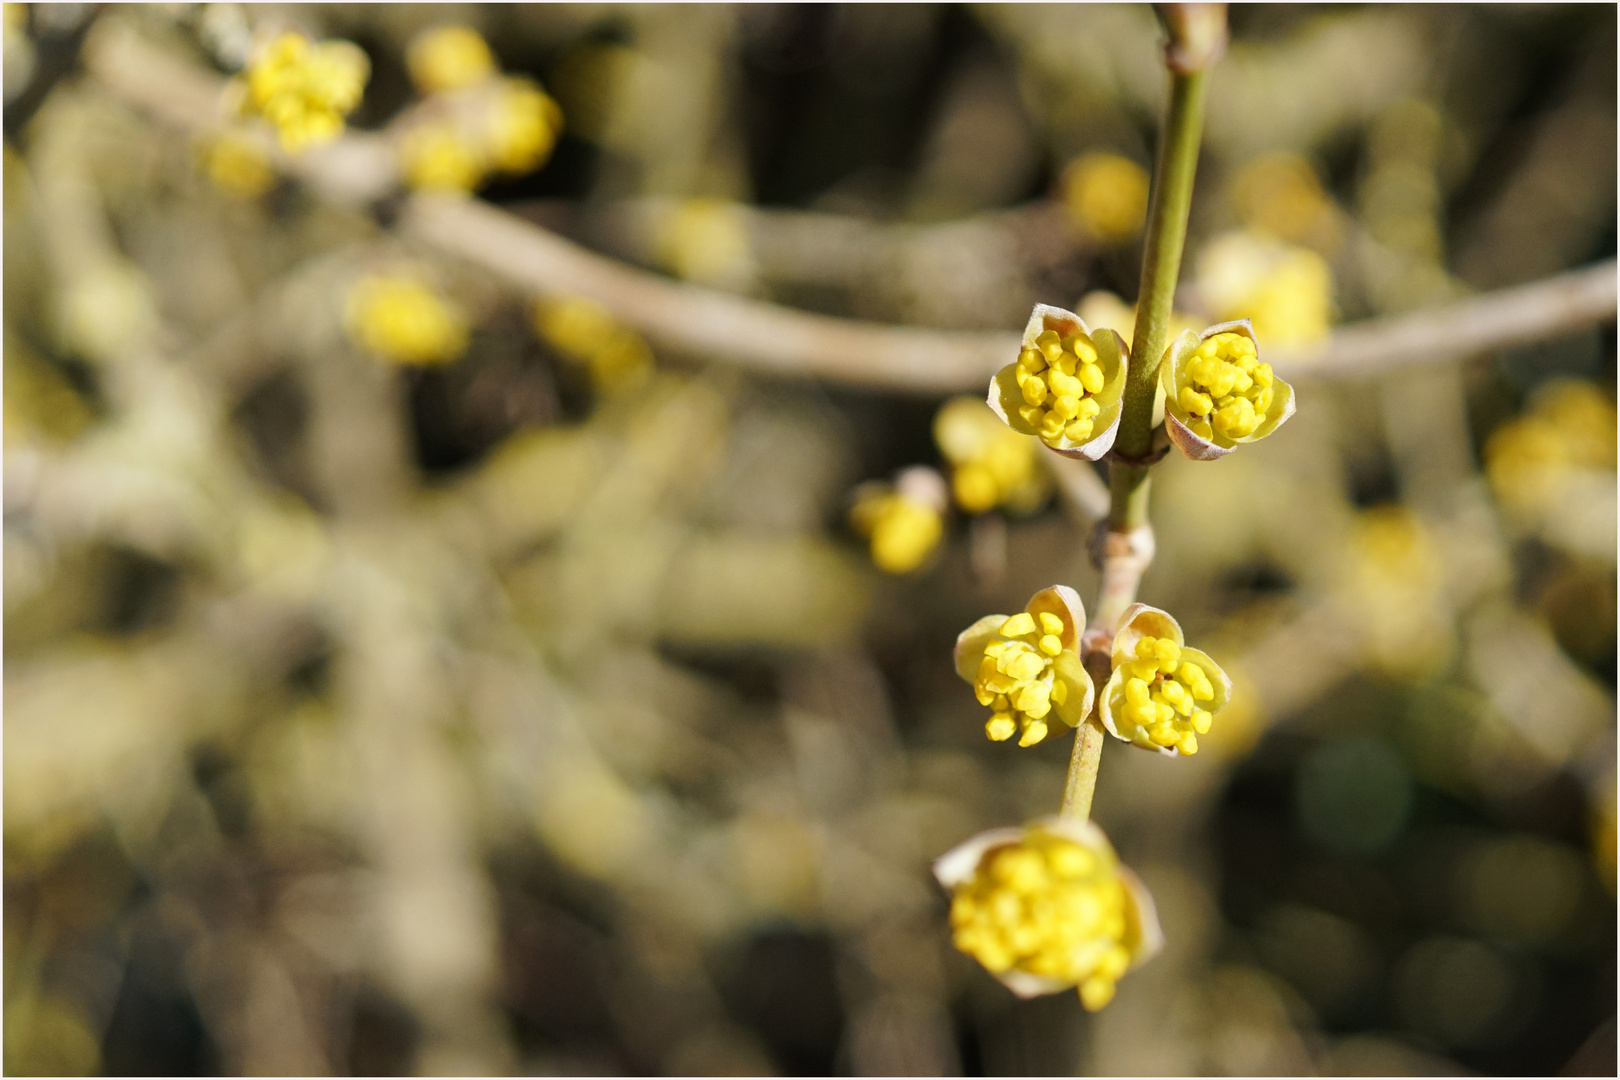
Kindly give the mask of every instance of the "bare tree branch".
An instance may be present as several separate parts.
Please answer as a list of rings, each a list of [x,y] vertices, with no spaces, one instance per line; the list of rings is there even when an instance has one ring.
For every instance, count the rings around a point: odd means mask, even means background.
[[[575,295],[597,300],[661,347],[782,377],[818,378],[845,384],[928,394],[976,390],[1017,352],[1017,333],[946,331],[858,321],[814,314],[671,280],[605,257],[477,199],[415,196],[405,204],[399,228],[419,242],[492,271],[520,289],[542,295]],[[1405,365],[1453,360],[1487,349],[1544,340],[1614,319],[1616,308],[1616,266],[1613,260],[1523,286],[1483,294],[1451,305],[1343,327],[1319,348],[1295,351],[1269,348],[1268,360],[1295,377],[1354,378]],[[192,132],[218,122],[217,93],[223,81],[142,41],[135,33],[104,20],[86,47],[86,64],[101,81],[129,101],[169,124]],[[351,133],[336,144],[285,165],[323,194],[348,202],[378,197],[392,185],[394,160],[384,138],[372,133]]]

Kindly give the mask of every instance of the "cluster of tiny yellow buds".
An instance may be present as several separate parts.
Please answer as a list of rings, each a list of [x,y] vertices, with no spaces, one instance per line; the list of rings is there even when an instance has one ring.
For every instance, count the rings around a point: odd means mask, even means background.
[[[1113,999],[1117,981],[1152,948],[1156,929],[1149,900],[1132,888],[1110,847],[1094,827],[1076,827],[1072,836],[1060,832],[1061,822],[1048,827],[1033,826],[984,851],[977,863],[953,888],[950,916],[954,945],[1018,992],[1028,995],[1076,987],[1087,1010],[1099,1010]]]
[[[857,489],[850,516],[851,524],[856,531],[869,539],[872,562],[883,572],[897,575],[909,573],[919,568],[937,548],[943,536],[945,500],[943,480],[931,468],[913,467],[902,471],[895,484],[871,483]]]
[[[1115,637],[1112,652],[1113,671],[1099,703],[1099,717],[1110,734],[1146,749],[1189,756],[1198,752],[1198,737],[1210,731],[1214,716],[1231,698],[1231,681],[1224,671],[1204,653],[1185,645],[1179,625],[1167,613],[1140,603],[1127,608]]]
[[[550,156],[562,127],[563,118],[561,110],[554,100],[529,79],[515,77],[501,79],[487,121],[488,147],[492,163],[497,170],[515,175],[530,172],[540,167]]]
[[[354,343],[378,359],[404,365],[429,365],[447,363],[459,358],[467,348],[468,326],[463,316],[433,289],[411,275],[370,275],[359,280],[350,292],[346,315],[346,327]]]
[[[1103,243],[1113,244],[1130,240],[1140,232],[1145,221],[1148,206],[1149,180],[1146,170],[1134,161],[1112,153],[1094,152],[1080,156],[1065,171],[1062,186],[1064,204],[1073,223],[1088,236]]]
[[[994,709],[985,731],[992,741],[1005,741],[1021,731],[1019,745],[1028,746],[1042,741],[1049,731],[1045,719],[1055,705],[1065,704],[1068,686],[1054,676],[1053,659],[1063,650],[1060,638],[1064,626],[1056,615],[1042,611],[1038,619],[1027,611],[1008,618],[998,630],[1001,639],[988,643],[974,684],[977,701]]]
[[[1256,346],[1248,337],[1235,333],[1221,333],[1201,343],[1185,367],[1188,380],[1178,391],[1178,403],[1194,420],[1187,426],[1208,439],[1211,428],[1230,439],[1244,438],[1253,434],[1270,410],[1274,397],[1272,368],[1267,364],[1258,362]]]
[[[1124,683],[1124,717],[1147,731],[1149,739],[1157,746],[1178,749],[1182,754],[1191,755],[1198,751],[1197,736],[1208,733],[1213,715],[1200,705],[1213,701],[1215,694],[1212,683],[1204,671],[1191,661],[1182,658],[1182,649],[1173,640],[1143,636],[1137,641],[1134,660],[1127,666],[1128,675]]]
[[[207,140],[201,147],[202,168],[217,187],[229,194],[244,198],[256,198],[270,189],[275,181],[275,174],[265,147],[247,131],[227,130]]]
[[[486,172],[481,152],[453,124],[444,122],[429,122],[412,127],[401,139],[400,155],[407,182],[413,189],[431,191],[470,192],[481,183]]]
[[[1301,345],[1317,342],[1329,333],[1333,312],[1333,284],[1331,270],[1320,254],[1307,248],[1296,247],[1261,234],[1237,230],[1215,238],[1207,244],[1198,256],[1196,290],[1211,314],[1220,319],[1249,318],[1257,334],[1272,344]]]
[[[949,400],[935,417],[934,436],[943,456],[952,464],[951,489],[957,505],[970,514],[983,514],[1001,505],[1016,512],[1032,512],[1048,494],[1049,480],[1038,460],[1039,448],[1034,439],[1014,431],[999,421],[981,399],[963,396]]]
[[[352,43],[338,40],[313,43],[301,33],[287,32],[274,39],[248,66],[242,107],[245,113],[265,117],[276,129],[283,148],[292,153],[336,138],[343,130],[346,116],[359,105],[371,67],[365,53]]]
[[[596,390],[609,393],[637,387],[644,382],[652,370],[653,356],[650,348],[641,336],[618,321],[606,307],[578,296],[537,301],[533,310],[536,333],[566,359],[584,368]]]
[[[425,31],[415,37],[407,48],[406,59],[411,78],[419,91],[426,94],[465,89],[480,84],[496,72],[496,61],[485,39],[475,30],[466,26],[442,26]]]
[[[1020,351],[1014,375],[1025,403],[1017,410],[1020,416],[1048,445],[1057,445],[1064,439],[1079,442],[1091,437],[1101,407],[1095,397],[1104,387],[1105,379],[1096,349],[1088,338],[1078,334],[1063,339],[1055,330],[1045,330],[1037,337],[1033,347]]]

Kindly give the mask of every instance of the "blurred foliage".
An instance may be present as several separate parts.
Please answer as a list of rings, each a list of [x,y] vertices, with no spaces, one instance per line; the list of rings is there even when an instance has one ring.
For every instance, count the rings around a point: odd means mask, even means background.
[[[1193,760],[1108,747],[1094,814],[1156,899],[1168,945],[1092,1017],[1071,994],[1021,1002],[955,950],[929,862],[980,829],[1044,817],[1059,801],[1068,744],[994,745],[948,658],[956,630],[1058,581],[1092,595],[1086,523],[1015,446],[982,444],[972,416],[942,401],[765,379],[653,349],[604,310],[527,296],[393,232],[395,204],[339,206],[271,170],[277,146],[259,119],[193,136],[159,126],[84,70],[79,51],[116,24],[224,77],[285,30],[340,47],[337,82],[369,66],[366,89],[264,77],[250,102],[294,142],[343,126],[400,140],[442,121],[466,160],[423,149],[417,185],[459,188],[679,278],[832,314],[947,327],[1016,329],[1034,304],[1098,295],[1086,318],[1129,334],[1143,189],[1165,87],[1150,11],[1120,6],[108,6],[5,5],[5,1063],[13,1073],[1414,1074],[1556,1072],[1615,1009],[1615,352],[1613,326],[1369,381],[1299,378],[1301,413],[1274,437],[1217,463],[1165,462],[1153,498],[1159,548],[1142,599],[1174,611],[1239,688]],[[1181,297],[1192,321],[1252,315],[1263,343],[1539,277],[1615,253],[1615,9],[1603,6],[1265,6],[1233,8],[1234,42],[1213,83]],[[847,516],[858,483],[929,487],[881,575]],[[948,517],[946,482],[906,470],[949,465],[963,517]]]

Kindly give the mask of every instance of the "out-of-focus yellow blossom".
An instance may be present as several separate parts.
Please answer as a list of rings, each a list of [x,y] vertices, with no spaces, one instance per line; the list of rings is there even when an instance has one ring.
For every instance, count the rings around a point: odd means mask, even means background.
[[[413,126],[400,140],[400,158],[407,182],[413,189],[450,192],[470,192],[483,181],[485,170],[481,152],[452,123],[434,121]]]
[[[965,396],[950,399],[937,414],[933,426],[935,441],[952,468],[951,489],[957,505],[970,514],[982,514],[1000,506],[1021,514],[1035,510],[1050,493],[1050,478],[1038,459],[1039,447],[1033,438],[1014,432],[989,411],[982,400]]]
[[[504,77],[497,82],[484,120],[484,136],[492,169],[518,176],[533,171],[548,161],[563,126],[563,115],[557,103],[531,80],[523,77]]]
[[[1344,577],[1344,604],[1362,624],[1365,646],[1374,664],[1389,675],[1416,679],[1440,669],[1450,658],[1453,644],[1452,617],[1445,603],[1443,568],[1432,538],[1417,517],[1401,506],[1383,506],[1362,512],[1350,536],[1351,567]]]
[[[1596,386],[1585,382],[1559,380],[1548,384],[1536,397],[1527,413],[1496,430],[1486,442],[1484,453],[1486,471],[1492,490],[1503,506],[1515,512],[1535,513],[1553,504],[1572,475],[1581,470],[1612,472],[1616,466],[1616,408]]]
[[[884,572],[896,575],[910,573],[923,565],[938,546],[943,536],[946,501],[944,482],[934,470],[924,467],[912,467],[901,472],[893,485],[880,482],[864,484],[856,491],[850,517],[852,528],[870,540],[870,554],[875,565]]]
[[[381,360],[402,365],[432,365],[453,362],[466,351],[469,329],[464,316],[434,289],[415,276],[378,274],[364,277],[355,283],[348,297],[346,327],[353,341],[362,349]]]
[[[1134,161],[1116,154],[1104,152],[1090,152],[1079,157],[1065,169],[1062,181],[1063,200],[1071,221],[1085,234],[1103,243],[1111,244],[1129,241],[1142,231],[1148,207],[1149,179],[1147,171]]]
[[[940,858],[934,865],[935,876],[952,895],[950,918],[955,946],[975,959],[1020,997],[1032,997],[1076,988],[1087,1011],[1100,1010],[1112,1000],[1118,979],[1153,956],[1163,941],[1152,899],[1135,874],[1121,864],[1100,828],[1089,822],[1050,817],[1022,829],[1000,829],[980,834]]]
[[[1201,651],[1187,647],[1179,623],[1164,611],[1142,604],[1133,604],[1123,615],[1112,646],[1113,671],[1099,704],[1100,719],[1111,734],[1146,749],[1189,756],[1198,752],[1197,737],[1209,732],[1214,715],[1230,700],[1233,684],[1218,664]]]
[[[1224,320],[1248,318],[1259,333],[1275,344],[1293,346],[1313,343],[1327,336],[1332,320],[1332,276],[1326,262],[1316,252],[1252,233],[1241,231],[1224,233],[1204,246],[1197,260],[1196,290],[1212,316]]]
[[[650,347],[638,334],[615,319],[606,307],[584,298],[569,297],[538,300],[533,309],[534,326],[539,336],[567,359],[584,367],[594,387],[599,391],[612,392],[642,385],[652,368],[653,358]]]
[[[1341,238],[1341,228],[1337,208],[1324,190],[1316,171],[1306,159],[1295,153],[1277,152],[1259,155],[1242,166],[1232,181],[1229,194],[1239,218],[1251,228],[1269,233],[1289,242],[1329,251],[1337,246]]]
[[[1070,587],[1057,585],[1035,593],[1022,613],[1011,616],[989,614],[959,634],[953,655],[959,676],[973,684],[977,701],[993,710],[985,729],[991,741],[1004,741],[1021,732],[1018,745],[1031,746],[1043,740],[1049,732],[1048,718],[1054,715],[1070,727],[1077,726],[1091,712],[1095,688],[1078,655],[1079,640],[1086,624],[1082,600]]]
[[[1119,334],[1128,349],[1133,342],[1137,305],[1125,303],[1117,294],[1104,290],[1094,290],[1081,298],[1077,311],[1078,317],[1091,327],[1112,330]],[[1187,330],[1197,330],[1202,323],[1185,313],[1172,311],[1169,324],[1169,334],[1173,337]]]
[[[407,47],[406,56],[407,66],[413,82],[421,93],[428,94],[470,88],[490,78],[496,72],[496,61],[486,41],[476,30],[463,24],[431,28],[416,35]]]
[[[256,198],[272,188],[276,178],[269,156],[262,144],[247,131],[226,130],[207,140],[201,150],[203,168],[213,184],[229,194],[248,199]]]
[[[244,113],[264,117],[276,128],[283,148],[292,153],[335,139],[344,129],[345,117],[359,105],[370,70],[368,57],[357,45],[336,39],[313,44],[303,33],[287,32],[274,39],[252,59],[247,70],[241,106]]]
[[[715,198],[696,198],[682,201],[667,218],[659,232],[657,245],[661,263],[677,277],[718,288],[739,289],[746,287],[754,273],[753,253],[744,209],[732,201]]]
[[[1224,456],[1238,445],[1256,441],[1272,433],[1294,413],[1295,399],[1292,386],[1274,375],[1269,364],[1260,362],[1255,334],[1247,320],[1210,326],[1200,334],[1185,332],[1172,343],[1161,366],[1160,378],[1165,397],[1167,434],[1188,459],[1208,460]]]
[[[1112,447],[1119,421],[1128,354],[1119,335],[1110,330],[1091,331],[1075,313],[1046,305],[1036,305],[1028,322],[1018,358],[995,375],[989,385],[988,402],[993,412],[1017,433],[1037,436],[1047,447],[1069,456],[1095,460]]]

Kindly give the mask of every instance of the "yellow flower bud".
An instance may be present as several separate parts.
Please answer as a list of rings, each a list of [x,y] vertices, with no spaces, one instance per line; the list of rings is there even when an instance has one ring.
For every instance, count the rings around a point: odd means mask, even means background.
[[[1160,368],[1160,380],[1165,398],[1165,422],[1168,435],[1186,457],[1196,460],[1211,460],[1231,452],[1239,444],[1253,442],[1272,433],[1293,414],[1295,403],[1293,388],[1258,360],[1258,347],[1247,320],[1210,326],[1200,334],[1185,332],[1170,344]]]
[[[1011,616],[987,615],[959,636],[954,657],[959,675],[972,684],[980,704],[994,704],[996,712],[986,730],[992,741],[1010,739],[1015,726],[1021,731],[1020,746],[1035,745],[1048,735],[1053,714],[1071,728],[1090,715],[1095,689],[1078,656],[1079,637],[1085,626],[1084,608],[1077,594],[1066,586],[1053,586],[1034,595],[1024,611]]]
[[[1014,431],[1039,438],[1048,447],[1068,456],[1097,460],[1111,448],[1118,425],[1128,357],[1119,335],[1109,330],[1091,331],[1073,312],[1037,304],[1027,325],[1019,357],[996,374],[989,387],[988,402],[994,413]]]
[[[464,315],[433,288],[410,274],[369,275],[357,281],[349,294],[346,315],[346,327],[353,342],[379,360],[404,365],[430,365],[448,363],[461,357],[467,346],[468,328]]]
[[[954,945],[974,958],[1021,998],[1075,989],[1088,1010],[1100,1009],[1112,999],[1117,980],[1152,956],[1163,943],[1152,899],[1135,875],[1121,864],[1101,830],[1093,823],[1051,817],[1021,829],[998,829],[978,835],[943,855],[934,865],[935,876],[952,895],[950,918]]]
[[[276,129],[283,148],[292,153],[337,138],[344,129],[344,118],[359,105],[370,70],[369,59],[357,45],[336,39],[315,44],[299,32],[284,33],[259,50],[236,85],[241,89],[241,109],[245,114],[265,117]]]
[[[1190,756],[1198,751],[1197,735],[1208,734],[1213,717],[1230,698],[1232,684],[1222,669],[1204,653],[1186,646],[1179,624],[1164,611],[1136,603],[1124,612],[1112,648],[1113,672],[1099,699],[1099,716],[1110,734],[1144,748]]]

